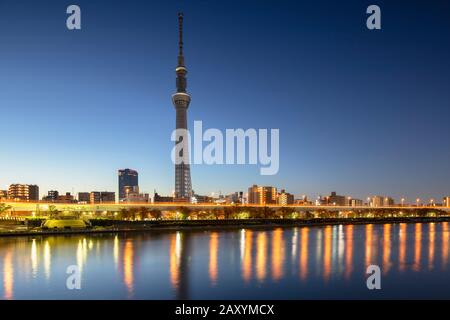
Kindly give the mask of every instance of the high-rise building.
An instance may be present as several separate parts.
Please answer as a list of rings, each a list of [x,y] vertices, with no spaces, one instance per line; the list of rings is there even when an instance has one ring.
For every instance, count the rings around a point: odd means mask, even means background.
[[[119,196],[119,201],[123,201],[125,200],[127,195],[127,191],[134,190],[139,187],[138,186],[138,172],[135,170],[130,169],[126,169],[118,170],[118,174]]]
[[[290,205],[294,204],[294,195],[286,192],[283,188],[280,193],[278,195],[277,201],[279,205]]]
[[[36,185],[17,184],[13,184],[9,186],[8,194],[8,198],[13,199],[11,200],[30,201],[39,201],[39,187]]]
[[[128,200],[131,197],[136,196],[134,195],[139,194],[139,187],[137,186],[125,186],[124,190],[125,192],[125,198],[121,199],[124,201]]]
[[[277,198],[277,190],[275,187],[269,186],[260,186],[254,185],[248,189],[248,203],[251,204],[263,205],[270,204],[276,204]]]
[[[183,44],[183,13],[178,13],[179,33],[179,43],[178,64],[176,70],[176,93],[172,95],[172,101],[176,111],[176,139],[175,144],[176,148],[175,163],[175,201],[190,201],[192,196],[192,188],[190,171],[189,156],[188,147],[189,149],[189,142],[185,135],[187,128],[187,112],[191,99],[190,95],[186,92],[187,82],[186,78],[187,70],[184,63]]]

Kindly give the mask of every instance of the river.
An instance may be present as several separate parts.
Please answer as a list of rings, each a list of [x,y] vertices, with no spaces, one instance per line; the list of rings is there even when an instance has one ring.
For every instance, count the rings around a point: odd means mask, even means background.
[[[0,238],[0,299],[381,299],[400,298],[450,298],[450,238],[449,222],[442,223],[343,225],[320,227],[298,227],[193,231],[155,231],[143,233],[131,233]],[[369,265],[379,265],[381,290],[369,290],[366,283],[368,275],[366,271]],[[67,282],[80,285],[73,289]]]

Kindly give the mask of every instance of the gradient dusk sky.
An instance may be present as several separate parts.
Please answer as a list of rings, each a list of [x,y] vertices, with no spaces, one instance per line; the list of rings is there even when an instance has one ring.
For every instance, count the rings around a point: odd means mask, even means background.
[[[193,189],[200,194],[246,190],[252,184],[274,185],[295,194],[324,195],[332,191],[364,199],[373,194],[439,199],[450,192],[450,59],[450,1],[286,1],[264,0],[202,1],[0,0],[0,190],[12,183],[39,184],[42,195],[52,188],[62,192],[104,190],[117,191],[117,168],[133,168],[139,171],[141,191],[169,194],[174,188],[174,170],[170,158],[172,146],[170,135],[175,125],[175,112],[170,95],[175,92],[175,70],[177,59],[177,12],[183,9],[185,16],[185,53],[188,72],[188,92],[193,96],[188,115],[189,126],[201,119],[205,128],[280,128],[280,170],[276,176],[260,176],[258,166],[192,166]],[[69,31],[66,27],[66,7],[71,4],[80,5],[82,12],[82,31]],[[366,28],[366,7],[371,4],[380,5],[382,14],[382,30],[371,31]]]

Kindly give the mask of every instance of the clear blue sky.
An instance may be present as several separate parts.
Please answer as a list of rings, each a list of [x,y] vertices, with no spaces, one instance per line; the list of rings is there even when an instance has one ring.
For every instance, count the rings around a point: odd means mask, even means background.
[[[375,194],[383,194],[413,199],[418,196],[439,198],[450,193],[450,150],[448,146],[450,134],[450,6],[448,1],[257,1],[200,1],[0,0],[0,188],[14,182],[39,184],[42,194],[51,189],[66,191],[117,190],[117,169],[129,167],[139,171],[141,190],[169,194],[173,188],[173,166],[170,160],[172,145],[170,135],[175,123],[175,113],[170,97],[174,91],[177,48],[177,10],[185,12],[185,52],[188,71],[188,89],[192,97],[189,113],[189,126],[196,120],[202,120],[206,128],[280,128],[280,172],[274,176],[260,176],[258,166],[192,166],[193,187],[197,193],[243,191],[252,183],[274,185],[296,194],[319,195],[334,191],[362,198]],[[367,5],[377,3],[382,9],[382,31],[370,31],[365,27]],[[82,31],[66,30],[66,7],[77,3],[82,9]]]

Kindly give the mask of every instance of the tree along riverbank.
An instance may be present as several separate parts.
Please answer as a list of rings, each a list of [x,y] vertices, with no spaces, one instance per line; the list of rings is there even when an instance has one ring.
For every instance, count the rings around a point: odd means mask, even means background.
[[[161,230],[207,230],[222,229],[245,228],[262,228],[322,226],[348,224],[376,224],[399,223],[431,223],[450,222],[450,216],[442,217],[410,217],[354,218],[322,218],[300,219],[240,219],[218,220],[163,220],[141,221],[110,220],[108,219],[94,219],[90,220],[93,227],[86,229],[45,230],[36,226],[21,224],[0,224],[0,237],[5,236],[63,235],[72,234],[106,233],[125,232],[147,232]]]

